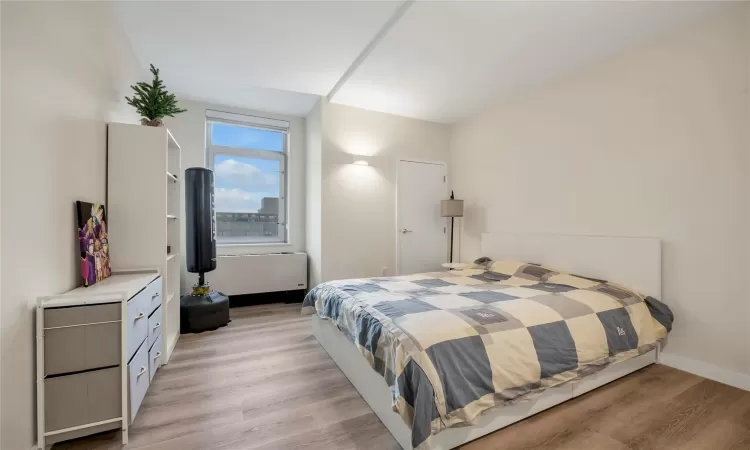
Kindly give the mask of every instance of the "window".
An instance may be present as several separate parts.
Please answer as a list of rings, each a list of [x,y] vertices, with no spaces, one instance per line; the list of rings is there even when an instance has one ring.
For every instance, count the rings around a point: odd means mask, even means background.
[[[217,232],[217,244],[255,244],[287,242],[286,177],[289,122],[214,111],[207,111],[206,130],[208,166],[215,172],[214,196]]]

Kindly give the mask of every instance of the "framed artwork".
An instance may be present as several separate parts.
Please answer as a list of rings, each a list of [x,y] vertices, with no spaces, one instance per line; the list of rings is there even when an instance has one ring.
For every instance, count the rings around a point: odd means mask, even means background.
[[[106,222],[106,214],[104,205],[78,201],[76,201],[76,209],[81,268],[81,274],[84,286],[88,287],[107,278],[111,275],[111,269],[109,255],[108,236]]]

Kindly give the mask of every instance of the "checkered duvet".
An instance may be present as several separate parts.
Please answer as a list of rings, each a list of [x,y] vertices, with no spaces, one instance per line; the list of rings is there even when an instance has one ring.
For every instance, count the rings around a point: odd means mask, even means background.
[[[533,398],[549,387],[556,386],[596,372],[609,365],[649,351],[671,330],[673,317],[669,308],[657,300],[612,283],[563,273],[537,265],[510,261],[485,261],[470,269],[393,277],[344,280],[323,283],[310,290],[303,303],[303,314],[317,313],[319,317],[329,319],[354,343],[376,371],[383,376],[392,393],[394,409],[412,429],[412,446],[419,450],[430,448],[430,436],[448,427],[470,423],[487,408]]]

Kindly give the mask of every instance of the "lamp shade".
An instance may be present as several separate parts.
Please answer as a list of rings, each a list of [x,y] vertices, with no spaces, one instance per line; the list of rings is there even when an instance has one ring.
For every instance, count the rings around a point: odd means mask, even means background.
[[[450,199],[446,200],[441,200],[441,217],[463,217],[463,205],[464,201],[455,199]]]

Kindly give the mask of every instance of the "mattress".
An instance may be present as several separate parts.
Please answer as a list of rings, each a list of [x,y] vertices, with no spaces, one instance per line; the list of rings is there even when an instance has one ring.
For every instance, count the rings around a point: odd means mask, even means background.
[[[331,320],[353,343],[390,388],[393,408],[412,430],[412,446],[419,450],[429,448],[431,436],[448,427],[470,424],[480,414],[487,409],[533,398],[545,390],[597,372],[607,366],[650,351],[666,336],[674,319],[669,308],[657,300],[611,282],[588,278],[529,263],[481,259],[470,269],[401,276],[332,281],[317,286],[308,293],[303,304],[303,312]]]

